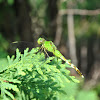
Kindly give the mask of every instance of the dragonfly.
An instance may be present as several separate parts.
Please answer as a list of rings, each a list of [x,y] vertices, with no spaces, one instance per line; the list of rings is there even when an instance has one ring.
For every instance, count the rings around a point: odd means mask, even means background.
[[[85,77],[83,75],[78,68],[73,64],[68,61],[60,52],[57,48],[52,41],[48,41],[43,38],[39,38],[37,41],[38,44],[42,46],[40,47],[39,51],[40,49],[44,50],[44,51],[49,58],[48,52],[47,54],[47,51],[53,53],[53,55],[54,55],[59,58],[61,59],[69,65],[76,70],[76,73],[77,71],[79,75],[83,78]],[[16,42],[12,42],[10,46],[11,49],[16,50],[17,47],[21,53],[24,53],[24,50],[27,48],[29,48],[29,52],[34,46],[35,45],[31,42],[21,41],[14,41]]]
[[[43,49],[46,53],[48,55],[46,51],[48,51],[52,53],[54,53],[52,54],[59,58],[66,62],[66,63],[76,70],[77,73],[83,78],[85,77],[83,75],[78,68],[73,64],[68,61],[60,52],[57,48],[52,41],[48,41],[43,38],[39,38],[37,41],[38,44],[41,45],[41,49]]]

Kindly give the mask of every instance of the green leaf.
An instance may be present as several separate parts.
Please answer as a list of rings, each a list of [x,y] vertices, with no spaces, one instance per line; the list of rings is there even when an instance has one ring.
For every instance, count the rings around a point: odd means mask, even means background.
[[[26,50],[24,50],[24,57],[28,55],[29,48],[26,48]]]
[[[4,90],[5,93],[13,99],[15,99],[13,95],[14,94],[12,94],[6,90]]]

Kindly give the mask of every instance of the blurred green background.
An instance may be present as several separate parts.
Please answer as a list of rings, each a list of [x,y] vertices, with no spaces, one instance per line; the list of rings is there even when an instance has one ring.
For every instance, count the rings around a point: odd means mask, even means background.
[[[8,54],[11,55],[13,54],[11,49],[10,47],[10,43],[14,41],[24,41],[33,42],[34,47],[38,46],[37,45],[37,39],[40,37],[44,37],[45,39],[53,41],[57,47],[66,58],[69,59],[73,58],[74,56],[76,57],[72,61],[75,65],[74,60],[76,61],[76,64],[81,71],[85,77],[84,82],[82,79],[82,82],[79,87],[80,89],[78,93],[76,95],[76,100],[82,100],[86,95],[86,99],[83,100],[99,100],[96,98],[100,98],[100,13],[100,0],[49,0],[0,0],[0,65],[4,60]],[[68,36],[68,29],[69,31],[68,22],[68,13],[66,14],[61,15],[61,10],[63,14],[63,12],[68,10],[69,9],[80,9],[95,11],[96,14],[88,14],[92,12],[88,12],[86,15],[73,14],[74,30],[75,48],[71,51],[76,51],[74,55],[70,52],[71,47],[69,41],[70,40],[74,41],[73,40],[72,38]],[[72,75],[78,76],[74,70],[72,70]],[[98,13],[94,10],[97,10],[98,8]],[[81,13],[83,12],[82,10]],[[72,30],[73,32],[73,27]]]

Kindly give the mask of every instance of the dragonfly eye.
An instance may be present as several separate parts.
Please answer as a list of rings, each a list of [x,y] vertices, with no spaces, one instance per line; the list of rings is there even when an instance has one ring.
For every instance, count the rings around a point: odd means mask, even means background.
[[[45,40],[44,38],[39,38],[37,42],[38,44],[42,44]]]

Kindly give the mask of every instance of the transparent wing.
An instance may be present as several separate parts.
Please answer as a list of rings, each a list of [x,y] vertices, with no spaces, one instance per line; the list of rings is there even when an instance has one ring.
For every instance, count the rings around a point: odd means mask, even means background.
[[[35,45],[31,42],[21,41],[14,41],[16,42],[12,42],[10,45],[10,48],[15,51],[17,48],[18,48],[20,52],[22,52],[27,48],[29,48],[30,51],[34,46]]]

